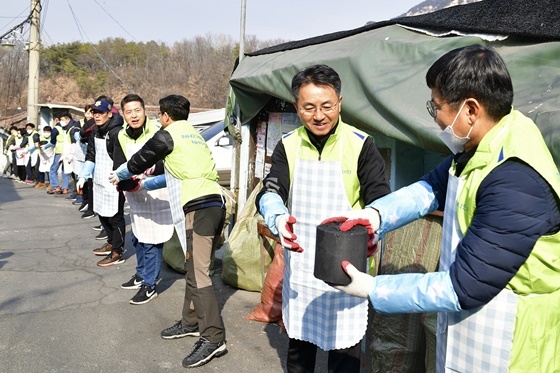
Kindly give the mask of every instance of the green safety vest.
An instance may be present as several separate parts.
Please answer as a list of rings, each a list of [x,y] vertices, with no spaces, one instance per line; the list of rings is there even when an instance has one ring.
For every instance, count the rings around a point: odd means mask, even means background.
[[[214,159],[204,139],[196,129],[185,120],[179,120],[169,124],[164,130],[170,134],[173,140],[173,151],[165,157],[164,164],[167,171],[176,178],[181,180],[181,203],[183,206],[190,201],[203,196],[213,194],[221,194],[221,190],[218,183],[218,176]]]
[[[296,156],[302,159],[333,161],[340,161],[342,166],[343,182],[348,200],[353,209],[361,209],[365,206],[360,195],[360,182],[358,176],[358,161],[364,142],[369,135],[345,123],[339,118],[338,126],[335,132],[331,134],[320,155],[318,151],[310,141],[304,126],[299,127],[283,137],[282,140],[288,161],[290,172],[290,180],[293,180]]]
[[[126,159],[129,159],[129,155],[127,153],[127,144],[145,144],[149,139],[153,137],[156,132],[160,130],[160,126],[157,122],[153,122],[146,116],[146,121],[144,127],[144,132],[142,136],[135,140],[130,137],[126,132],[126,128],[124,127],[119,131],[118,136],[118,140],[120,144]]]
[[[514,292],[518,297],[514,337],[510,362],[510,372],[560,372],[560,358],[557,351],[560,340],[560,233],[541,237],[536,243],[530,255],[506,287]],[[539,173],[551,186],[557,197],[560,197],[560,174],[539,130],[533,121],[514,109],[486,134],[478,146],[475,154],[467,164],[461,175],[466,181],[457,201],[457,207],[459,227],[464,235],[470,225],[476,210],[476,197],[479,186],[492,170],[510,158],[520,159]]]
[[[62,154],[62,153],[64,149],[65,136],[67,136],[66,132],[60,125],[56,125],[55,128],[57,129],[58,133],[56,139],[55,154]]]

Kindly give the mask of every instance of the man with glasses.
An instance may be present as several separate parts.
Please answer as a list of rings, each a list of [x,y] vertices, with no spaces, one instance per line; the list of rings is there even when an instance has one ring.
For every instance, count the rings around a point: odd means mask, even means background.
[[[123,120],[121,116],[112,113],[112,99],[101,96],[92,107],[92,112],[95,125],[89,137],[86,157],[86,161],[82,167],[77,184],[78,193],[81,191],[87,179],[93,177],[93,188],[94,212],[98,214],[101,223],[107,235],[107,243],[101,247],[93,250],[94,255],[106,256],[96,264],[105,267],[126,262],[123,256],[125,232],[124,205],[125,199],[122,191],[118,191],[108,180],[109,173],[116,168],[112,159],[115,142],[118,141],[118,133],[122,128]]]
[[[437,209],[445,212],[439,272],[423,274],[403,274],[372,277],[359,271],[346,261],[342,265],[353,280],[350,285],[338,288],[350,294],[369,299],[376,310],[383,313],[438,312],[437,353],[436,361],[437,371],[472,372],[547,372],[560,371],[558,356],[560,313],[560,174],[539,130],[532,120],[512,108],[513,98],[513,85],[504,61],[494,50],[480,45],[473,45],[452,50],[438,59],[427,72],[426,80],[432,96],[426,107],[441,130],[439,136],[453,154],[417,182],[376,201],[363,210],[348,214],[348,226],[357,218],[368,221],[372,228],[381,236]]]
[[[340,77],[331,67],[324,65],[313,65],[299,72],[293,77],[292,84],[293,104],[304,126],[285,135],[277,145],[272,155],[272,164],[270,172],[264,180],[263,189],[257,196],[256,205],[271,231],[279,237],[284,248],[286,268],[284,273],[282,310],[284,323],[289,337],[289,344],[287,361],[288,372],[314,372],[317,347],[329,352],[329,371],[344,372],[356,372],[360,370],[360,342],[364,337],[367,326],[367,302],[349,296],[330,287],[313,276],[315,256],[315,227],[332,214],[342,214],[353,209],[360,209],[391,191],[384,176],[385,164],[372,138],[365,133],[343,122],[340,116],[342,102]]]

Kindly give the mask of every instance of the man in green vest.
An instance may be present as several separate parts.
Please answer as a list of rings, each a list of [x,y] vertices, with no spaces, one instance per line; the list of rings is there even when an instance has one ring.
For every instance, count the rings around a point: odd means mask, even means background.
[[[352,279],[351,285],[338,288],[346,293],[369,299],[377,312],[388,313],[438,312],[436,368],[438,372],[560,372],[558,349],[560,342],[560,175],[541,133],[532,120],[512,108],[513,98],[513,85],[504,61],[494,50],[480,45],[472,45],[450,51],[438,59],[427,72],[426,81],[432,96],[427,103],[427,110],[441,130],[439,136],[453,154],[420,180],[346,216],[348,220],[340,228],[345,230],[357,224],[368,224],[381,236],[437,209],[445,211],[439,273],[370,276],[360,272],[346,261],[341,264]]]
[[[163,339],[171,339],[193,336],[200,336],[189,355],[183,359],[183,366],[187,368],[199,367],[226,353],[225,330],[209,273],[212,255],[217,245],[225,219],[225,203],[221,194],[215,162],[205,140],[193,126],[187,122],[191,104],[185,97],[178,95],[170,95],[159,100],[161,129],[127,162],[111,173],[110,180],[114,184],[144,172],[163,159],[165,167],[165,179],[169,195],[170,207],[174,225],[185,253],[186,288],[181,320],[160,333]]]

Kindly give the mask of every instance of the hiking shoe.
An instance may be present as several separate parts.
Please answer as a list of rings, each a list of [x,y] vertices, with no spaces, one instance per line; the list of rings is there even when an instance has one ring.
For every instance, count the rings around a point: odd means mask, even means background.
[[[153,299],[157,298],[158,294],[155,289],[156,288],[153,289],[146,285],[142,285],[136,295],[131,299],[129,301],[130,304],[140,305],[148,302]]]
[[[163,330],[160,334],[163,339],[173,339],[180,338],[188,336],[196,336],[196,337],[200,336],[198,325],[191,327],[187,326],[183,326],[181,319],[172,326]]]
[[[81,218],[84,219],[89,219],[95,217],[97,214],[95,212],[91,211],[85,211],[84,214],[82,214]]]
[[[94,238],[97,240],[104,240],[108,238],[108,236],[105,230],[104,229]]]
[[[77,199],[77,195],[75,194],[70,194],[64,199],[69,200],[73,200]],[[69,193],[68,191],[67,189],[67,193]]]
[[[188,368],[192,368],[201,366],[207,363],[215,357],[219,357],[225,355],[227,352],[226,342],[224,341],[217,343],[213,343],[209,342],[205,337],[201,337],[195,344],[191,352],[182,362],[183,367]]]
[[[74,205],[82,205],[84,202],[82,196],[78,195],[77,195],[72,203]]]
[[[111,253],[113,248],[112,244],[106,243],[101,247],[93,250],[93,253],[98,256],[102,256],[107,255]]]
[[[119,253],[115,251],[112,251],[103,259],[97,263],[98,266],[105,267],[123,263],[125,262],[125,260],[122,253]]]
[[[80,212],[86,212],[88,209],[89,205],[87,201],[83,201],[80,206],[79,209]]]
[[[97,226],[95,226],[94,225],[93,230],[97,231],[101,231],[103,230],[103,226],[101,224]]]
[[[131,279],[127,282],[122,284],[121,287],[123,289],[135,290],[141,288],[142,281],[142,277],[137,275],[138,274],[134,274]]]

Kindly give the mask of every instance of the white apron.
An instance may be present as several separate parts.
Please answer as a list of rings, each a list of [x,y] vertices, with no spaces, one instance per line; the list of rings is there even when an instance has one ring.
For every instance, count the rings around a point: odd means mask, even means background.
[[[510,290],[504,289],[492,300],[484,306],[468,311],[438,313],[437,344],[437,372],[460,372],[465,373],[508,372],[514,331],[517,301],[516,295]],[[449,174],[442,238],[442,245],[440,261],[440,271],[447,271],[455,259],[457,245],[463,237],[458,225],[456,209],[456,202],[465,181],[455,176],[451,167]]]
[[[26,166],[29,159],[29,154],[24,149],[20,149],[15,151],[16,157],[16,165],[19,166]],[[23,138],[16,138],[15,141],[16,146],[20,146],[23,140]]]
[[[46,149],[39,148],[38,150],[40,162],[39,165],[39,171],[42,172],[49,172],[54,160],[55,151],[55,147],[54,146]]]
[[[73,151],[73,145],[70,140],[66,132],[63,137],[64,141],[63,150],[61,156],[62,161],[63,165],[63,170],[64,174],[69,174],[74,172]]]
[[[84,163],[87,150],[87,144],[83,144],[79,141],[74,142],[76,143],[71,144],[73,162],[73,172],[77,175],[79,174]]]
[[[29,153],[29,158],[31,166],[34,167],[37,163],[39,154],[38,149],[36,149],[27,153]],[[31,141],[30,145],[34,146],[34,144],[31,139],[30,141]]]
[[[95,167],[93,179],[94,207],[94,212],[103,217],[113,217],[118,211],[119,192],[116,190],[116,186],[109,182],[109,175],[112,170],[113,162],[108,153],[106,147],[106,138],[95,138]]]
[[[156,244],[164,243],[170,239],[173,233],[173,223],[171,214],[168,191],[166,187],[152,191],[142,190],[135,192],[125,193],[130,207],[131,226],[134,234],[141,243]],[[128,160],[142,147],[142,143],[127,144],[126,154]]]
[[[364,336],[367,326],[367,300],[348,295],[331,287],[322,281],[314,277],[315,247],[316,241],[316,226],[329,217],[342,215],[351,209],[343,183],[340,161],[319,161],[299,159],[299,150],[298,148],[290,198],[290,210],[297,221],[293,226],[298,242],[303,249],[302,254],[285,250],[285,265],[282,310],[283,321],[290,338],[311,342],[325,351],[348,348],[357,344]],[[365,271],[366,267],[359,270]],[[341,148],[338,154],[342,154]]]
[[[186,228],[186,222],[185,215],[181,201],[181,180],[175,178],[165,167],[165,175],[169,198],[169,202],[173,225],[176,231],[186,258],[187,249]]]

